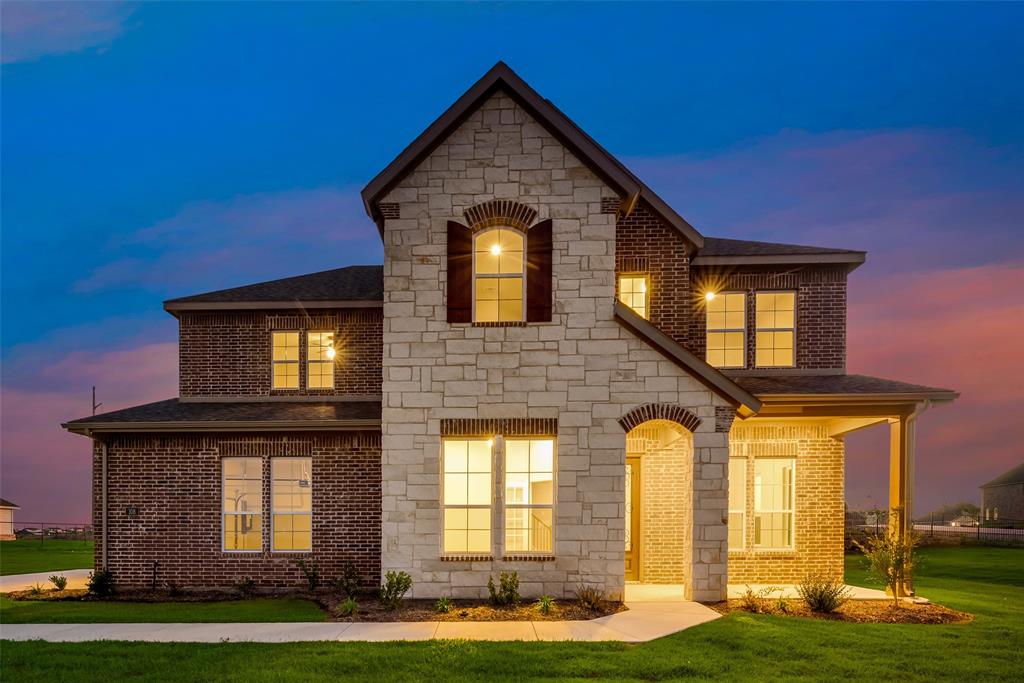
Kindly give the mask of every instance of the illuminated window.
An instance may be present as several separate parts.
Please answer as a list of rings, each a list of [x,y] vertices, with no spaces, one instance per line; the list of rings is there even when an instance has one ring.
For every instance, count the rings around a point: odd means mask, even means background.
[[[729,500],[728,507],[728,546],[730,550],[743,548],[745,544],[745,534],[747,466],[747,458],[730,458],[729,462],[728,481]]]
[[[746,295],[742,292],[722,292],[706,300],[706,361],[714,367],[725,368],[740,368],[745,366],[746,344],[746,328],[745,313]]]
[[[764,549],[788,549],[793,547],[794,511],[794,473],[795,463],[794,459],[772,458],[756,458],[754,464],[754,547]]]
[[[276,551],[309,551],[312,546],[312,531],[311,527],[312,503],[311,458],[283,457],[271,459],[272,491],[272,549]]]
[[[524,240],[523,234],[508,228],[494,228],[477,233],[474,238],[474,322],[493,322],[522,321],[524,313],[524,287],[525,281]]]
[[[646,275],[624,275],[619,277],[619,298],[621,302],[633,310],[639,315],[644,318],[648,318],[648,283]]]
[[[492,489],[492,441],[481,439],[444,440],[442,456],[443,490],[443,552],[451,553],[491,554],[491,547]]]
[[[757,292],[756,297],[756,366],[761,367],[790,367],[794,365],[795,292]]]
[[[506,439],[505,444],[505,553],[527,552],[551,553],[554,494],[554,441],[550,439]]]
[[[262,515],[262,458],[222,458],[222,506],[223,550],[228,551],[258,551],[262,549],[261,523]]]
[[[274,389],[299,389],[299,331],[274,331],[272,335],[272,385]]]
[[[335,353],[333,332],[307,332],[307,388],[332,389],[334,385],[334,359]]]

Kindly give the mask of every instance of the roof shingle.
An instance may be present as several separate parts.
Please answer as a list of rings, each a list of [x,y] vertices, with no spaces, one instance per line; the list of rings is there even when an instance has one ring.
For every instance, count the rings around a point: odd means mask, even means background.
[[[379,265],[353,266],[263,282],[172,299],[165,302],[165,307],[171,310],[178,304],[203,303],[276,302],[358,301],[375,302],[383,300],[383,267]]]
[[[953,390],[906,383],[899,381],[862,375],[799,375],[789,376],[777,375],[775,376],[737,376],[732,379],[740,386],[756,395],[836,395],[844,395],[899,394],[947,396],[953,398],[957,394]]]
[[[853,255],[864,254],[864,251],[767,242],[714,237],[705,236],[704,245],[697,254],[702,257],[713,256],[758,256],[801,255],[848,254]]]

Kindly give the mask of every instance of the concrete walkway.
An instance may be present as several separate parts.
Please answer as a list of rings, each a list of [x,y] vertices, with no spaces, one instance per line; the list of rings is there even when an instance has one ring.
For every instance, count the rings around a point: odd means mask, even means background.
[[[209,643],[224,642],[385,641],[405,641],[437,639],[455,639],[501,641],[616,641],[638,643],[655,639],[719,618],[719,613],[697,603],[675,599],[627,602],[627,611],[588,621],[484,622],[301,623],[137,624],[36,624],[0,625],[0,638],[17,641],[38,639],[54,642],[76,642],[102,640]]]
[[[38,584],[48,590],[54,588],[49,580],[49,576],[60,575],[65,576],[68,580],[66,588],[71,589],[85,588],[88,580],[90,569],[75,569],[73,570],[56,570],[46,572],[0,576],[0,593],[27,590]]]

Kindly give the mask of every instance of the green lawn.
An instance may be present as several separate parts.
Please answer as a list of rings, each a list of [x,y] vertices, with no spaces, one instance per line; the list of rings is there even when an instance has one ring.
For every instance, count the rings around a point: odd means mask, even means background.
[[[176,602],[166,603],[50,601],[13,601],[0,596],[0,623],[130,623],[149,622],[153,623],[214,622],[292,622],[325,621],[326,615],[316,604],[308,600],[295,598],[260,599],[214,602]]]
[[[184,644],[116,643],[51,644],[5,642],[0,652],[5,681],[75,680],[79,681],[144,680],[332,681],[344,675],[366,680],[438,679],[443,678],[503,680],[532,678],[650,680],[703,677],[737,680],[1017,680],[1024,664],[1024,550],[989,548],[927,548],[918,581],[918,592],[949,606],[976,614],[974,623],[948,626],[852,624],[738,613],[651,643],[636,645],[612,643],[498,643],[435,641],[422,643]],[[855,560],[850,566],[848,581],[862,583],[863,573]]]
[[[0,542],[0,575],[5,575],[91,568],[93,564],[93,542],[91,541],[21,539],[17,540]]]

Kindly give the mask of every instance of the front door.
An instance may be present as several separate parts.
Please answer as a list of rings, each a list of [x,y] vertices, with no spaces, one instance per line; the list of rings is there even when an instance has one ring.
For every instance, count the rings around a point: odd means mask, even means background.
[[[639,457],[626,457],[625,482],[625,580],[630,581],[640,581],[640,516],[641,466]]]

